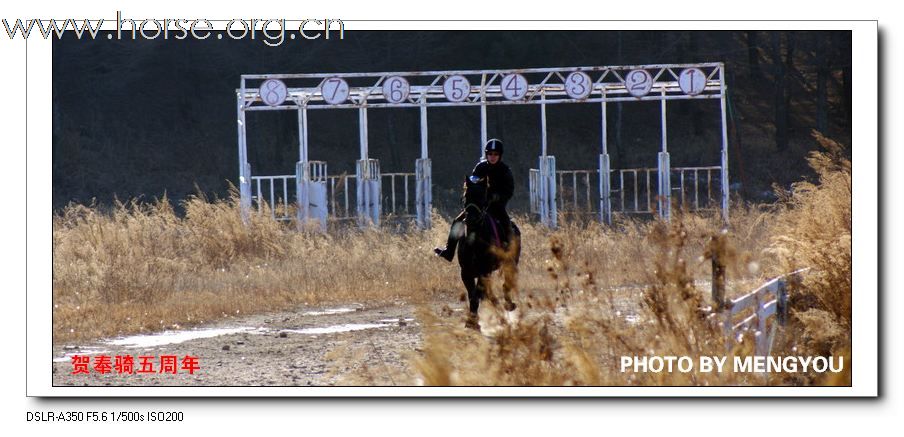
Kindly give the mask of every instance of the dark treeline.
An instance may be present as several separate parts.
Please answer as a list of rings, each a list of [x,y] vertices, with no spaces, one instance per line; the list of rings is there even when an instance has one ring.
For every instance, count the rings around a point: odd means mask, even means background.
[[[71,201],[108,203],[114,198],[159,197],[165,192],[176,200],[200,190],[221,196],[238,177],[235,96],[241,74],[487,69],[662,63],[725,62],[729,92],[730,179],[741,195],[752,200],[763,200],[773,183],[785,185],[807,173],[805,154],[816,147],[809,134],[814,128],[844,143],[850,143],[851,95],[851,32],[678,32],[674,31],[496,32],[372,32],[347,29],[344,40],[286,40],[280,47],[269,47],[259,40],[156,40],[152,41],[78,40],[71,35],[53,43],[53,206],[55,210]],[[439,108],[430,110],[429,142],[437,201],[456,199],[460,179],[476,162],[480,136],[478,108]],[[717,165],[721,131],[718,101],[669,102],[669,146],[673,165]],[[595,169],[601,134],[598,105],[554,105],[548,109],[548,145],[560,169]],[[608,112],[610,153],[615,167],[655,166],[660,139],[659,103],[612,104]],[[297,119],[293,111],[248,114],[249,158],[255,174],[292,174],[298,157]],[[506,140],[506,160],[513,167],[521,193],[515,207],[526,205],[527,169],[535,167],[540,148],[539,106],[489,107],[488,134]],[[412,171],[419,152],[418,110],[370,110],[369,127],[370,156],[380,159],[383,171]],[[354,172],[354,162],[359,156],[357,113],[351,109],[310,113],[310,158],[329,162],[330,173]]]

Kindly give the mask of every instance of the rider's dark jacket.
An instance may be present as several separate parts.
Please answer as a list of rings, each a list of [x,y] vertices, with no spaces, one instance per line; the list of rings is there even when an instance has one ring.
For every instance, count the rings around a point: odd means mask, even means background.
[[[506,208],[508,201],[512,198],[514,191],[514,181],[512,173],[510,169],[501,159],[495,164],[491,164],[483,158],[474,168],[471,176],[480,179],[486,178],[488,186],[488,212],[496,218],[507,222],[510,220],[507,213]]]

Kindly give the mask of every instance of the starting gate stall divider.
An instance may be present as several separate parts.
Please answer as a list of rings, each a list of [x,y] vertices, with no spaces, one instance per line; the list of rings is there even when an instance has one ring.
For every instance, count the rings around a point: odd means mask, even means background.
[[[297,110],[299,119],[299,161],[295,164],[299,222],[318,220],[323,230],[330,212],[325,182],[335,177],[326,175],[326,162],[309,160],[307,111],[326,109],[358,109],[361,157],[356,163],[357,217],[360,226],[379,225],[382,212],[382,192],[379,162],[368,157],[367,138],[367,108],[420,108],[421,157],[415,161],[416,209],[418,227],[430,228],[432,204],[432,172],[427,143],[427,111],[428,107],[479,106],[481,125],[480,156],[487,137],[487,105],[541,105],[541,153],[538,172],[531,171],[532,206],[536,201],[543,223],[555,228],[557,214],[555,157],[547,154],[546,105],[569,103],[600,103],[602,136],[599,164],[599,219],[611,225],[611,164],[607,148],[606,108],[608,103],[660,100],[661,104],[662,146],[658,161],[660,215],[668,220],[671,194],[670,180],[671,174],[666,135],[666,104],[667,100],[722,99],[721,207],[723,219],[728,222],[728,161],[724,65],[720,63],[595,66],[530,69],[359,73],[267,74],[242,75],[237,93],[239,180],[242,218],[247,221],[252,201],[252,168],[248,161],[246,111]],[[675,80],[659,80],[670,75]],[[290,88],[283,80],[294,83]],[[526,75],[537,79],[529,82]]]

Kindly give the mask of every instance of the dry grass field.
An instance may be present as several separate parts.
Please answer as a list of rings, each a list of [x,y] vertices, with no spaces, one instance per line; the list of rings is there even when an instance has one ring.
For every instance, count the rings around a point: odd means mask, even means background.
[[[525,244],[516,279],[520,319],[516,324],[500,309],[485,305],[499,327],[491,339],[466,329],[435,329],[427,303],[442,301],[465,306],[458,269],[432,256],[431,248],[444,241],[449,222],[435,214],[432,231],[338,230],[326,234],[296,231],[295,226],[271,221],[268,214],[254,215],[247,226],[241,222],[236,195],[223,199],[194,197],[184,201],[185,215],[177,214],[168,198],[145,203],[129,202],[106,208],[73,204],[53,216],[53,317],[54,343],[191,326],[240,314],[290,309],[296,306],[351,302],[401,302],[426,305],[419,316],[424,330],[423,351],[413,362],[425,385],[780,385],[850,384],[850,372],[826,380],[814,375],[762,377],[727,373],[620,374],[616,360],[622,355],[725,355],[725,341],[717,323],[709,316],[710,240],[723,232],[720,218],[678,212],[669,224],[654,220],[619,219],[611,229],[594,222],[566,222],[553,231],[517,216]],[[737,296],[766,279],[804,266],[814,269],[791,295],[791,322],[775,353],[842,355],[850,362],[851,304],[851,164],[832,140],[816,137],[826,150],[809,158],[820,180],[796,184],[776,205],[733,204],[726,246],[720,255],[727,262],[728,294]],[[750,341],[742,341],[732,353],[750,354]]]

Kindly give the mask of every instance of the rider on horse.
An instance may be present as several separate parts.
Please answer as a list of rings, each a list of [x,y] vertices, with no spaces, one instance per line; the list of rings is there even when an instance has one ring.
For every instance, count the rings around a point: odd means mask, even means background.
[[[471,183],[483,183],[487,185],[487,197],[488,203],[486,212],[498,222],[500,230],[500,243],[507,242],[512,230],[512,224],[506,210],[507,202],[512,198],[514,190],[514,182],[512,173],[508,166],[502,162],[503,142],[497,139],[489,139],[484,146],[485,158],[480,161],[474,168],[470,177]],[[455,231],[457,224],[465,220],[467,216],[467,207],[453,221],[447,243],[445,248],[434,248],[435,254],[451,262],[454,256],[460,233]]]

